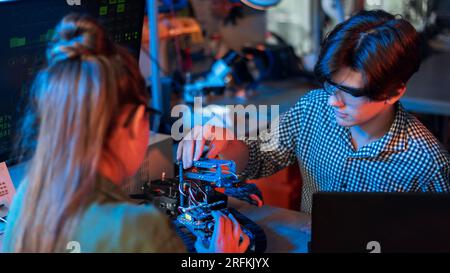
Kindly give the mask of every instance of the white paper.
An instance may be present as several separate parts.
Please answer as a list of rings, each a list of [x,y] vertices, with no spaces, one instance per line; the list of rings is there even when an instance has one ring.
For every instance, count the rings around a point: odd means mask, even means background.
[[[15,194],[15,189],[13,184],[7,167],[5,163],[3,162],[4,163],[0,163],[0,204],[4,204],[8,207],[10,207],[12,201]]]

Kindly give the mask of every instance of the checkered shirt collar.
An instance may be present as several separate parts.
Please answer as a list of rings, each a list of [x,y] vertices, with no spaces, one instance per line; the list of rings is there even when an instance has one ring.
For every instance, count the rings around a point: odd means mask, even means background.
[[[393,123],[389,131],[380,139],[368,145],[363,147],[358,151],[353,154],[352,157],[359,158],[364,158],[377,157],[384,153],[391,153],[400,152],[406,150],[407,146],[407,139],[408,139],[406,130],[407,126],[407,114],[405,110],[401,104],[397,102],[396,107],[396,115]],[[353,149],[351,141],[351,134],[349,129],[338,125],[338,130],[340,135],[349,146]]]

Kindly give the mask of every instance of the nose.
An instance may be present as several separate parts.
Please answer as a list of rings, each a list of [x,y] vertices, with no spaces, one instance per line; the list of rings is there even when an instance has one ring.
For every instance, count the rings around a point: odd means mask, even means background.
[[[337,108],[341,108],[345,105],[344,104],[340,98],[338,97],[336,93],[334,94],[329,96],[328,103],[331,106]]]

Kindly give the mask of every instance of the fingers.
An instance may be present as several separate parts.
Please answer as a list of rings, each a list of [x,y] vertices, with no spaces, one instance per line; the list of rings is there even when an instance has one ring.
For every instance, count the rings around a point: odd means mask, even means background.
[[[203,139],[199,140],[196,140],[195,149],[194,161],[198,161],[201,157],[203,153],[205,144],[206,141]]]
[[[262,207],[263,206],[263,202],[258,195],[254,194],[250,194],[249,197],[256,202],[258,207]]]
[[[233,235],[235,240],[238,244],[237,252],[240,253],[242,253],[246,251],[250,243],[250,240],[248,236],[243,232],[239,223],[235,217],[230,213],[229,216],[230,219],[233,224]],[[241,234],[243,239],[241,243],[239,244],[241,236]]]
[[[228,146],[229,142],[226,140],[221,140],[213,139],[209,145],[210,149],[206,156],[208,158],[217,158],[217,156],[226,150]]]
[[[196,161],[200,159],[204,151],[207,138],[212,138],[208,134],[205,135],[203,127],[197,125],[189,134],[185,136],[179,144],[177,151],[177,160],[183,160],[183,167],[186,169],[191,168],[193,164],[193,161]]]
[[[212,159],[216,158],[218,156],[219,152],[217,146],[217,144],[213,141],[210,145],[210,150],[207,154],[206,157]]]
[[[180,141],[177,149],[177,161],[180,161],[182,159],[182,155],[183,149],[184,141]]]
[[[223,218],[224,225],[223,234],[228,234],[232,235],[233,233],[233,224],[231,220],[226,216],[222,213],[220,213],[221,217],[222,220]]]
[[[224,238],[227,233],[225,233],[225,219],[222,214],[216,211],[214,211],[213,210],[212,215],[215,221],[214,229],[213,234],[213,241],[217,243],[217,242],[220,238]]]
[[[190,140],[185,142],[183,146],[183,156],[182,154],[183,162],[183,167],[186,169],[191,168],[193,164],[193,160],[194,148],[194,142]]]
[[[233,226],[233,235],[235,239],[235,240],[239,241],[242,231],[239,223],[236,219],[232,214],[229,214],[229,217],[232,222]]]
[[[239,253],[244,253],[246,251],[250,244],[250,238],[244,233],[241,235],[243,236],[243,240],[241,244],[238,247]]]
[[[198,129],[194,128],[182,141],[180,154],[181,157],[183,162],[183,168],[186,169],[191,168],[193,164],[194,155],[195,147],[195,141],[197,138],[198,133]]]
[[[213,211],[212,214],[214,218],[215,222],[214,232],[212,238],[210,248],[206,251],[211,251],[221,253],[241,253],[245,252],[250,244],[250,240],[248,236],[243,232],[239,223],[234,216],[230,213],[227,217],[222,213],[217,211]],[[202,245],[198,245],[198,249],[202,249]]]
[[[218,128],[211,126],[206,125],[205,127],[197,126],[186,136],[183,139],[179,144],[177,151],[177,160],[183,160],[183,167],[186,169],[191,168],[193,164],[193,161],[198,161],[201,157],[205,150],[205,146],[207,141],[211,143],[207,145],[211,148],[207,155],[208,158],[216,158],[222,151],[226,149],[229,140],[227,138],[223,138],[224,135],[229,135],[228,131],[223,128]],[[220,136],[218,140],[215,135]]]

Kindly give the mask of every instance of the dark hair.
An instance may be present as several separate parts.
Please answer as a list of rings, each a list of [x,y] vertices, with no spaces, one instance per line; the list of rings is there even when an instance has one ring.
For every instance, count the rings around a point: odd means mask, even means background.
[[[381,10],[374,10],[370,11],[362,11],[334,28],[322,44],[319,60],[315,68],[316,77],[322,83],[333,76],[341,68],[348,67],[358,72],[362,73],[365,85],[366,96],[373,100],[385,100],[398,94],[398,89],[405,85],[414,73],[418,71],[421,61],[421,44],[419,36],[414,27],[407,21]]]

